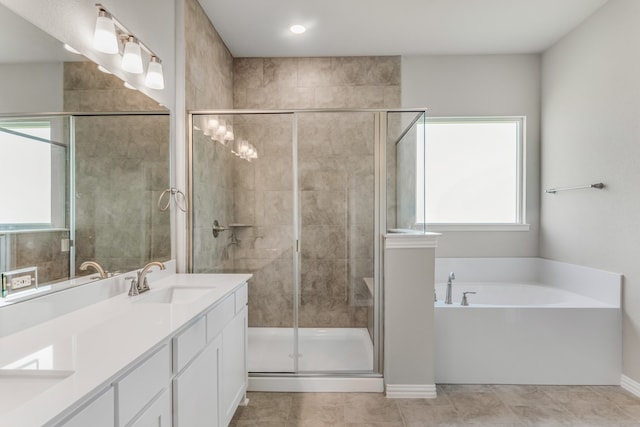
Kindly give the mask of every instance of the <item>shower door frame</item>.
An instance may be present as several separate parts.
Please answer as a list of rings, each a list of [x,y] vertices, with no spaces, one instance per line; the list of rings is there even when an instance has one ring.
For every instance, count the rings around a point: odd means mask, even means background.
[[[373,327],[373,372],[353,372],[347,371],[325,372],[298,372],[298,358],[294,356],[294,373],[249,373],[253,376],[262,377],[372,377],[381,378],[384,373],[384,318],[383,247],[387,221],[386,209],[387,183],[386,152],[388,140],[388,113],[426,113],[426,109],[347,109],[228,109],[193,110],[187,111],[187,192],[188,196],[187,235],[187,267],[189,273],[193,273],[194,265],[193,237],[194,232],[193,203],[194,198],[193,173],[193,134],[194,116],[205,115],[264,115],[277,114],[292,115],[292,156],[293,200],[294,254],[294,281],[293,286],[294,304],[293,308],[294,352],[298,353],[298,309],[301,283],[300,270],[300,210],[298,188],[298,114],[307,113],[372,113],[374,118],[374,258]]]

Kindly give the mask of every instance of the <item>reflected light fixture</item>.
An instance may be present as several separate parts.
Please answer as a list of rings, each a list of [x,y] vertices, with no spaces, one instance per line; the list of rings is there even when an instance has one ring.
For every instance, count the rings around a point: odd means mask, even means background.
[[[100,7],[94,33],[93,44],[94,48],[101,52],[109,54],[115,54],[119,52],[119,46],[114,23],[111,14]]]
[[[307,28],[302,25],[296,24],[297,25],[292,25],[289,29],[292,33],[297,34],[301,34],[305,32]]]
[[[124,47],[124,51],[122,59],[122,68],[126,71],[130,73],[136,74],[140,74],[143,72],[143,68],[140,44],[139,44],[137,39],[130,35]]]
[[[152,89],[160,90],[164,89],[164,83],[163,70],[161,62],[159,58],[153,55],[150,60],[145,81],[146,86]]]

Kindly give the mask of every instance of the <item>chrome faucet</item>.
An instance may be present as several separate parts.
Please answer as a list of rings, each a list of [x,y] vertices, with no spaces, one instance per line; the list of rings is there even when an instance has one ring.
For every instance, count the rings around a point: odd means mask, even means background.
[[[155,266],[161,270],[165,270],[165,266],[163,263],[156,261],[152,261],[145,265],[142,270],[137,272],[137,278],[131,277],[124,278],[127,280],[131,280],[131,285],[128,296],[132,296],[139,295],[139,294],[150,290],[147,280],[146,276],[149,271]]]
[[[454,272],[450,272],[449,275],[447,285],[446,293],[445,304],[452,304],[452,281],[455,280],[455,276]]]
[[[97,271],[101,279],[109,278],[109,274],[100,266],[100,264],[94,261],[85,261],[80,265],[79,269],[83,271],[86,271],[88,267],[92,267],[93,269]]]

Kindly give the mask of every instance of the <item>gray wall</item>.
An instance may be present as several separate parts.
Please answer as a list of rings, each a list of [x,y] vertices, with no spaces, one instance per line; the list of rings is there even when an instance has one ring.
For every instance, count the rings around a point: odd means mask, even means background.
[[[447,232],[440,238],[437,253],[438,257],[527,256],[536,256],[538,251],[539,207],[539,174],[540,78],[540,55],[490,55],[486,56],[407,56],[402,58],[402,108],[428,107],[427,116],[470,116],[523,115],[527,117],[526,149],[526,220],[531,226],[531,231],[483,232]]]
[[[638,223],[640,216],[639,189],[640,129],[638,125],[640,113],[640,4],[637,0],[612,0],[543,55],[542,188],[581,185],[602,181],[608,186],[605,190],[587,190],[542,196],[540,253],[543,257],[623,273],[625,277],[623,296],[623,373],[636,381],[640,381],[640,230]]]

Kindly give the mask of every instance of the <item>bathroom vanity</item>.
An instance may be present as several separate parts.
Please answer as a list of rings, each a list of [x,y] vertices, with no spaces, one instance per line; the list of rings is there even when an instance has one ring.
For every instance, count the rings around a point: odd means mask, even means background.
[[[252,276],[247,274],[172,274],[151,283],[151,291],[132,298],[123,293],[63,315],[0,339],[0,426],[164,426],[187,427],[228,425],[238,405],[244,402],[247,384],[246,356],[247,322],[247,280]]]

